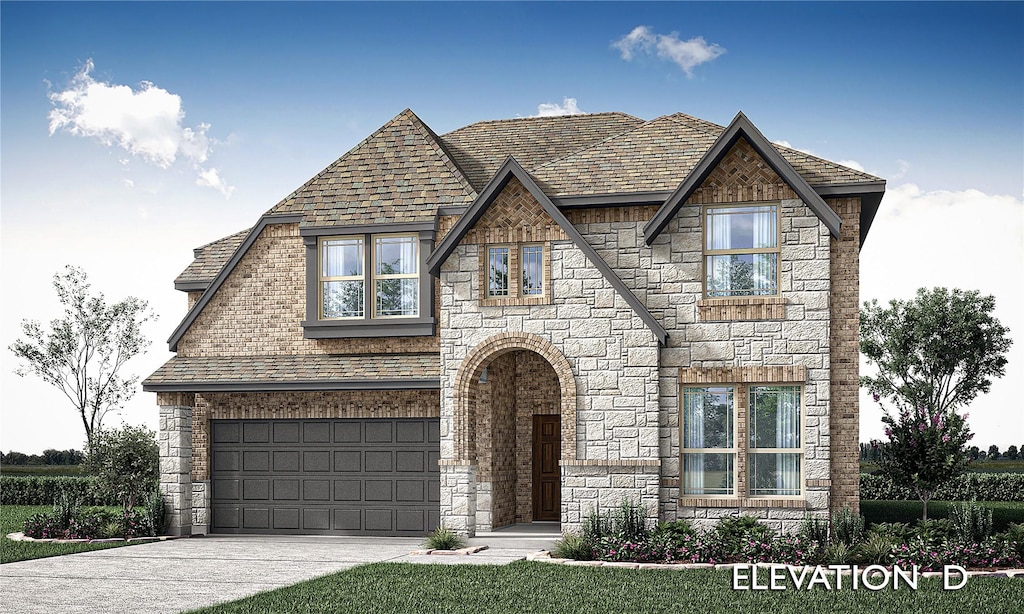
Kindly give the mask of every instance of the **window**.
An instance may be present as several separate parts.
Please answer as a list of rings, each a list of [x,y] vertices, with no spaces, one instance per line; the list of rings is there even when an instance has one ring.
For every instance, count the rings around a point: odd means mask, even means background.
[[[682,449],[683,495],[735,495],[735,467],[736,451],[734,445],[734,389],[730,387],[715,387],[711,388],[685,388],[683,397]]]
[[[363,318],[364,311],[363,238],[349,238],[326,239],[321,242],[321,269],[320,273],[321,291],[321,312],[323,318]]]
[[[419,300],[419,273],[418,242],[416,236],[375,236],[375,256],[374,260],[375,302],[374,317],[417,316]]]
[[[799,386],[750,386],[749,490],[750,496],[796,496],[801,494],[801,396]]]
[[[779,256],[778,205],[710,206],[705,209],[705,247],[704,254],[705,276],[705,293],[707,297],[754,296],[778,295],[778,264]]]
[[[481,304],[487,306],[510,305],[536,305],[550,303],[550,294],[548,290],[550,285],[549,272],[546,262],[550,256],[548,244],[512,243],[505,245],[480,245],[480,294]]]
[[[420,268],[418,237],[411,235],[358,235],[360,236],[324,238],[320,239],[320,261],[319,274],[320,296],[320,319],[363,319],[367,318],[366,301],[371,300],[373,307],[371,318],[415,317],[419,315]],[[371,296],[367,296],[367,282],[365,271],[368,265],[365,245],[373,240]]]
[[[768,385],[749,383],[705,387],[684,387],[681,391],[680,455],[681,459],[681,496],[686,497],[796,497],[803,494],[802,408],[802,388],[798,386]],[[747,435],[742,439],[736,439],[737,419],[745,428]],[[737,483],[737,474],[747,475],[745,483]]]
[[[487,267],[488,275],[487,295],[491,297],[505,297],[509,296],[509,279],[508,275],[509,261],[509,247],[490,247],[487,249],[488,257]]]
[[[521,294],[528,296],[540,295],[543,294],[543,279],[544,275],[543,252],[543,245],[528,245],[522,247],[521,254],[521,261],[522,279]]]

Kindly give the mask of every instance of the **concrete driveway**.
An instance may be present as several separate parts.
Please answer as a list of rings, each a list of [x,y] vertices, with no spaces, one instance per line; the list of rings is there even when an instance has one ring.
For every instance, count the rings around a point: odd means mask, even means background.
[[[473,545],[488,545],[490,549],[468,556],[414,556],[409,552],[420,547],[421,539],[302,536],[222,536],[180,539],[0,565],[0,611],[23,614],[147,612],[170,613],[206,606],[285,586],[366,563],[385,561],[442,564],[503,564],[526,557],[527,553],[550,547],[551,536],[507,535],[492,532],[470,540]]]

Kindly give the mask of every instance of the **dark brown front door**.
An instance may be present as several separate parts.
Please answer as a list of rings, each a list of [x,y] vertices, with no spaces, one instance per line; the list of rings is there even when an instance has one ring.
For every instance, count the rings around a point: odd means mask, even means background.
[[[556,415],[534,415],[533,423],[533,521],[560,521],[560,472],[558,463],[560,456],[560,417]]]

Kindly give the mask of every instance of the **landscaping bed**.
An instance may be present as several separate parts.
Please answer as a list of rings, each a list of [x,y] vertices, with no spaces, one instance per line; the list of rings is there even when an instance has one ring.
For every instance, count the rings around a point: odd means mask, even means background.
[[[6,538],[8,534],[22,531],[25,520],[33,515],[53,510],[51,505],[18,506],[14,505],[2,505],[0,509],[0,563],[6,563],[118,547],[129,545],[126,541],[112,542],[88,542],[66,543],[16,541]],[[108,508],[112,512],[120,511],[119,507]]]

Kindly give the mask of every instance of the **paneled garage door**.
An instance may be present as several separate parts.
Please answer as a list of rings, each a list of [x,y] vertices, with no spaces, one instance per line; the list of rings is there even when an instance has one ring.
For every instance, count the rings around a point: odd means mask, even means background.
[[[439,524],[439,420],[435,419],[235,420],[211,420],[211,462],[212,518],[211,533],[331,534],[350,535],[423,535]]]

